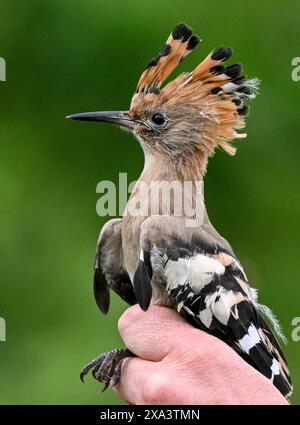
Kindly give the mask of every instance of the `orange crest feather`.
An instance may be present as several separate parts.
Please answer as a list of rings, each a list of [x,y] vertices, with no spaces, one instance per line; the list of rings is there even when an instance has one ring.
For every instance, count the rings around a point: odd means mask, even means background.
[[[137,90],[132,101],[132,106],[138,99],[151,97],[155,94],[160,97],[156,102],[158,106],[163,103],[188,105],[197,108],[204,123],[201,144],[211,154],[217,145],[231,155],[235,154],[236,148],[228,143],[234,139],[247,137],[245,133],[239,133],[235,130],[245,127],[245,117],[248,113],[249,106],[243,104],[245,99],[251,99],[255,97],[259,82],[257,79],[249,79],[240,75],[242,71],[242,65],[238,63],[226,67],[222,64],[233,54],[232,49],[222,47],[213,51],[191,72],[181,74],[174,80],[170,82],[160,91],[160,86],[173,71],[200,41],[198,37],[192,34],[192,29],[181,22],[172,32],[158,55],[150,62],[141,76],[137,86]]]

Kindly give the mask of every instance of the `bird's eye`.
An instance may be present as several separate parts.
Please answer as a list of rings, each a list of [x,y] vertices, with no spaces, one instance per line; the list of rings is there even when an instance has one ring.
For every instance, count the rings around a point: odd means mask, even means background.
[[[152,117],[151,118],[152,122],[157,125],[162,125],[164,124],[166,120],[164,115],[161,113],[154,113]]]

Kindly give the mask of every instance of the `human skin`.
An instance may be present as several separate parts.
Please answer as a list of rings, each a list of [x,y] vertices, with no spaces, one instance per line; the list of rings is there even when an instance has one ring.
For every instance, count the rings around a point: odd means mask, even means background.
[[[120,382],[114,388],[120,398],[130,404],[182,405],[187,404],[203,405],[228,404],[248,405],[255,404],[278,404],[287,405],[287,401],[269,380],[247,363],[231,348],[219,339],[191,326],[174,311],[168,308],[159,306],[151,306],[146,314],[136,305],[129,308],[121,317],[119,321],[119,331],[125,344],[137,357],[126,359],[123,364]]]

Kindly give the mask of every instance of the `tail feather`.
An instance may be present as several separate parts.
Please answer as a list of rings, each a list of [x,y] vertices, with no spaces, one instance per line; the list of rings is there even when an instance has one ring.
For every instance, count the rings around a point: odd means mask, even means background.
[[[259,313],[256,312],[255,317],[257,319],[250,322],[244,323],[239,322],[237,326],[232,327],[233,332],[236,339],[236,345],[244,354],[248,355],[255,366],[263,375],[270,379],[273,383],[281,392],[285,396],[289,396],[292,392],[292,385],[286,360],[282,351],[274,335],[267,324],[262,318]]]

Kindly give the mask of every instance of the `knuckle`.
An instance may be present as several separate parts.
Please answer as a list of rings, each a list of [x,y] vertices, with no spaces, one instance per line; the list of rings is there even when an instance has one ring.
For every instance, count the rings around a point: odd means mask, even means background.
[[[208,365],[213,362],[215,358],[219,353],[222,348],[222,344],[220,347],[220,341],[211,335],[210,335],[203,332],[195,331],[192,339],[193,341],[192,349],[189,350],[189,357],[193,364]],[[191,333],[190,337],[193,335]],[[192,345],[187,345],[190,347]]]
[[[137,308],[137,306],[132,306],[125,311],[119,319],[118,322],[118,329],[120,334],[122,335],[136,322],[140,313],[139,312]]]
[[[142,390],[142,396],[145,404],[162,404],[167,401],[170,397],[171,386],[170,379],[164,372],[154,372],[150,378],[144,383]]]

